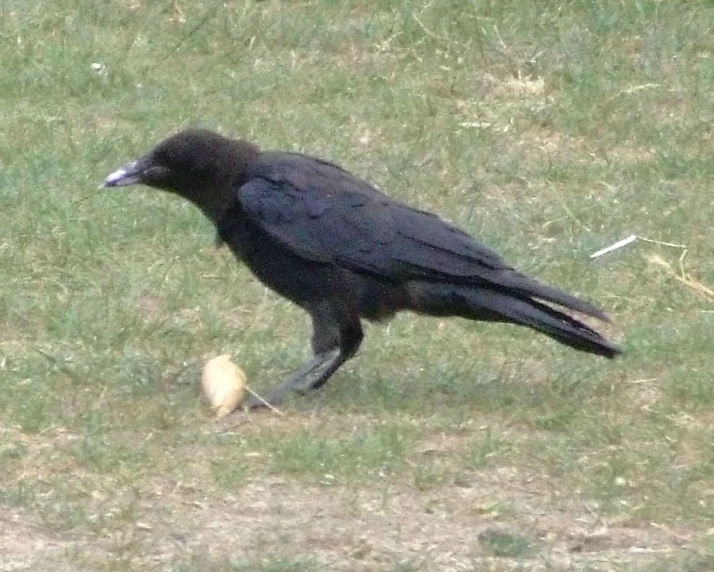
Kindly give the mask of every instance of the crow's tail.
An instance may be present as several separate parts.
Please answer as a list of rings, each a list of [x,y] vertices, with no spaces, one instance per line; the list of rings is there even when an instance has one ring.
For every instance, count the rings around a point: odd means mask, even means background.
[[[578,350],[603,356],[611,359],[622,353],[621,349],[590,327],[569,315],[535,299],[516,294],[506,293],[484,289],[471,289],[459,293],[461,298],[472,311],[474,318],[508,322],[526,326],[545,334],[561,343]]]
[[[555,301],[569,309],[586,313],[607,321],[607,316],[594,306],[575,297],[547,287],[537,288],[537,294],[531,291],[530,283],[521,281],[517,287],[503,289],[501,284],[490,287],[477,287],[429,282],[413,283],[410,288],[411,309],[422,314],[449,316],[460,316],[466,319],[511,323],[527,327],[547,335],[561,343],[578,350],[606,357],[611,359],[622,353],[621,349],[589,326],[568,314],[537,299],[545,292],[548,300]]]

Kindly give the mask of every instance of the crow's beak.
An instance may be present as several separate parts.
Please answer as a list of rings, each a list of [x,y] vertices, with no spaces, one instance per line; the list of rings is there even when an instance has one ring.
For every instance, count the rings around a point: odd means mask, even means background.
[[[102,186],[104,188],[111,188],[122,187],[141,183],[141,175],[145,169],[145,165],[143,161],[139,160],[128,164],[113,172],[106,177]]]

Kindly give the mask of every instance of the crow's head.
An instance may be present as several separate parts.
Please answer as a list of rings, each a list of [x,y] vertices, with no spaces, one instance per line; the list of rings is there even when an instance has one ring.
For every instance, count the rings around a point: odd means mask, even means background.
[[[145,155],[111,173],[104,181],[104,188],[115,188],[141,184],[175,193],[190,200],[211,216],[217,201],[224,201],[228,194],[235,191],[236,186],[243,183],[250,165],[258,153],[258,148],[244,141],[229,139],[211,131],[193,129],[179,132],[166,139]]]

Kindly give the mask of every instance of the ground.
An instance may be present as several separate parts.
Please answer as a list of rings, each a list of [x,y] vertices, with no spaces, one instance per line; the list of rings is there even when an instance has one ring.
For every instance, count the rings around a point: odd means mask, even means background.
[[[196,447],[192,454],[194,470],[184,471],[185,481],[157,477],[137,488],[89,491],[86,519],[97,527],[92,532],[58,531],[23,508],[4,508],[0,523],[7,559],[2,570],[32,570],[53,568],[71,554],[74,565],[66,564],[61,570],[88,569],[106,562],[107,555],[131,569],[190,569],[205,570],[244,569],[254,569],[262,562],[285,562],[267,569],[394,570],[473,570],[477,569],[608,570],[622,564],[639,570],[675,553],[702,532],[682,527],[633,524],[628,516],[603,517],[596,502],[575,502],[567,491],[560,491],[543,475],[522,466],[501,466],[493,470],[474,471],[434,487],[394,485],[383,474],[364,486],[348,485],[329,473],[317,475],[314,483],[299,483],[279,475],[250,481],[231,492],[214,493],[210,473],[199,474],[212,464],[203,447]],[[415,450],[411,462],[431,465],[448,464],[451,456],[464,454],[466,442],[443,435],[435,435]],[[260,429],[274,434],[323,423],[310,417],[285,419],[260,417]],[[119,527],[102,523],[128,510],[132,516]],[[208,432],[223,437],[233,434],[225,424],[209,426]],[[346,422],[357,427],[369,426],[375,420],[350,417]],[[259,451],[245,454],[252,460],[264,454]],[[238,436],[247,420],[235,425]],[[61,442],[82,439],[63,435]]]
[[[504,2],[327,0],[239,2],[6,1],[0,7],[0,213],[0,382],[0,571],[49,570],[295,571],[300,570],[470,571],[531,570],[702,571],[714,569],[714,383],[713,244],[711,240],[714,102],[714,4],[703,1]],[[262,393],[308,356],[310,324],[303,313],[267,290],[225,249],[215,249],[211,225],[190,204],[149,189],[97,190],[104,176],[180,128],[199,126],[250,139],[264,148],[309,152],[337,162],[401,200],[437,212],[500,252],[513,266],[605,308],[613,324],[592,324],[621,344],[626,354],[614,362],[578,353],[522,328],[402,315],[388,324],[367,326],[362,350],[317,395],[293,400],[281,409],[215,420],[199,389],[200,368],[212,356],[227,353],[246,371],[251,389]],[[639,241],[592,261],[590,254],[634,233]]]

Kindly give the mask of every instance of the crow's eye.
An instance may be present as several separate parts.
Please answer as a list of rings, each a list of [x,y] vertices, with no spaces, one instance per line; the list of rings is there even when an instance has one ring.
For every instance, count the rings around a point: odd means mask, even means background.
[[[146,168],[142,174],[142,180],[148,184],[158,184],[168,182],[171,177],[171,171],[169,168],[162,165],[153,165]]]

